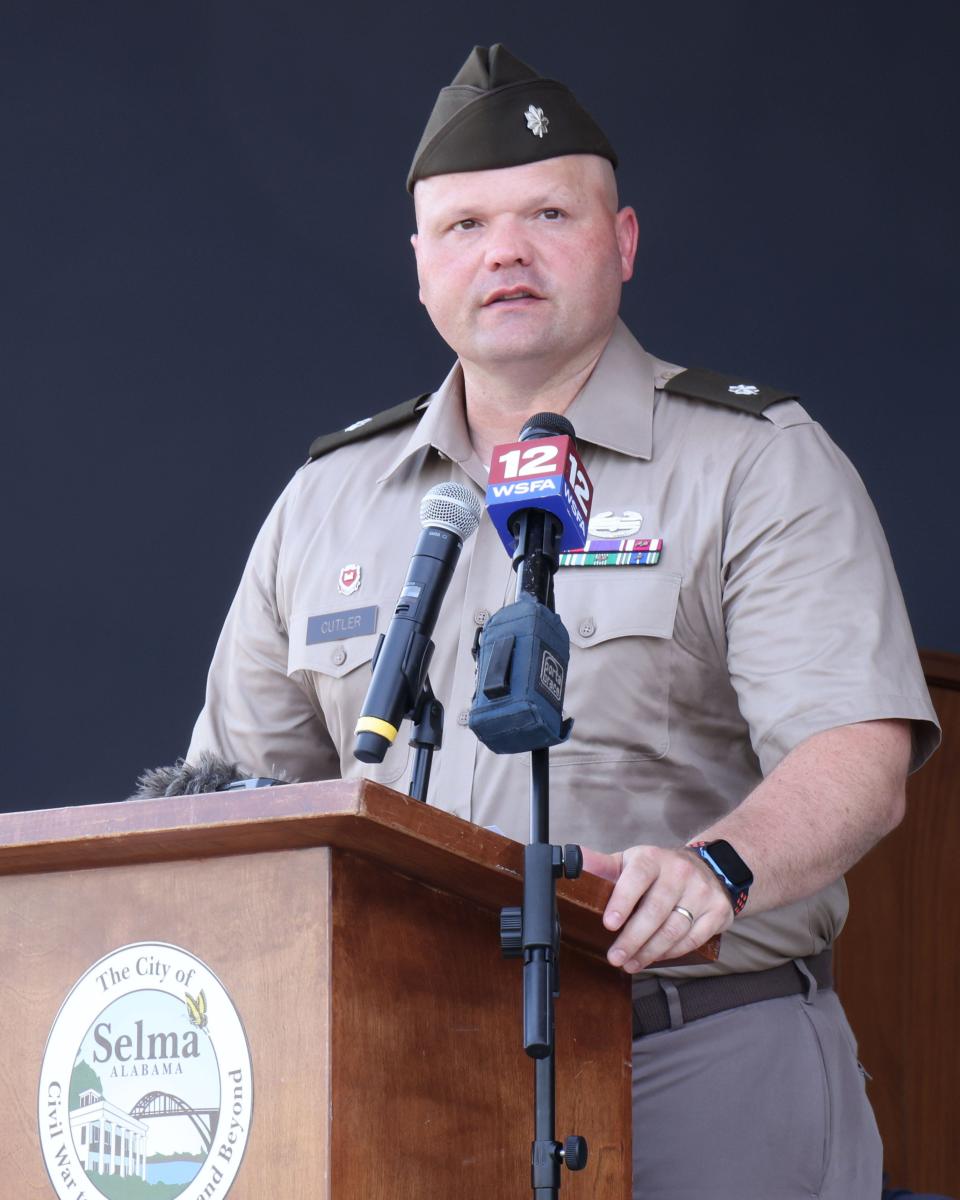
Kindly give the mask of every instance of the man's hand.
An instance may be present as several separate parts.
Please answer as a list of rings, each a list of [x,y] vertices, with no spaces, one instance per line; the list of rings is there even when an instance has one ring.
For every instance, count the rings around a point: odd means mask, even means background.
[[[621,931],[606,955],[612,964],[632,974],[660,960],[680,957],[698,948],[715,935],[727,929],[733,922],[733,908],[723,887],[707,866],[690,850],[636,846],[611,855],[583,848],[585,870],[616,883],[602,918],[607,929]]]

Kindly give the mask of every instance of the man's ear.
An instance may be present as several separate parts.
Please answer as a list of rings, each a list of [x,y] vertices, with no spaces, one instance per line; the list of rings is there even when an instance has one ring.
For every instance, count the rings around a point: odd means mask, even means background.
[[[616,215],[616,233],[621,261],[621,276],[622,282],[628,281],[632,276],[639,238],[639,231],[637,215],[634,209],[628,206],[620,210]]]
[[[418,280],[419,278],[419,260],[417,252],[418,250],[418,235],[415,233],[410,236],[410,242],[417,260]],[[422,288],[418,288],[418,298],[421,304],[424,304]]]

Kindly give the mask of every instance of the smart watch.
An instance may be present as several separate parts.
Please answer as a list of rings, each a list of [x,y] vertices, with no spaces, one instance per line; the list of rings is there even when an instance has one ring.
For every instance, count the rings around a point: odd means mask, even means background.
[[[717,841],[688,843],[687,848],[695,852],[711,870],[723,885],[736,915],[741,912],[747,900],[749,889],[754,880],[752,872],[730,844],[724,840]]]

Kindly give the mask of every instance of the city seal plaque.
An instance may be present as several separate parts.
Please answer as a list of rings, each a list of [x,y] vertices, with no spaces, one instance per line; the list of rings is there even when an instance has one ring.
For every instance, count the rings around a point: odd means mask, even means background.
[[[144,942],[118,948],[89,968],[68,994],[50,1031],[41,1066],[38,1103],[41,1152],[56,1195],[63,1200],[157,1200],[221,1200],[236,1178],[249,1136],[253,1105],[253,1083],[249,1048],[240,1018],[221,982],[208,966],[184,949],[160,942]]]

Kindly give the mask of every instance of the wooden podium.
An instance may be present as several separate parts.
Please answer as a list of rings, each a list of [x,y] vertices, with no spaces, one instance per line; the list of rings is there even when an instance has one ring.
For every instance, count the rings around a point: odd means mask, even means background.
[[[438,1200],[528,1196],[534,1066],[521,1049],[521,965],[499,956],[498,909],[521,901],[522,846],[377,785],[336,782],[0,815],[0,1168],[3,1194],[19,1200],[55,1196],[41,1155],[37,1111],[38,1081],[47,1035],[70,988],[94,963],[117,948],[139,942],[170,942],[203,960],[222,981],[240,1016],[251,1052],[254,1097],[250,1139],[230,1200]],[[564,939],[557,1018],[557,1137],[578,1133],[589,1141],[590,1159],[584,1172],[563,1172],[562,1193],[570,1199],[627,1200],[630,1194],[630,982],[604,962],[607,935],[598,918],[610,885],[586,876],[557,886]]]

